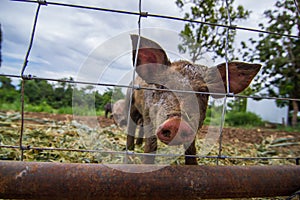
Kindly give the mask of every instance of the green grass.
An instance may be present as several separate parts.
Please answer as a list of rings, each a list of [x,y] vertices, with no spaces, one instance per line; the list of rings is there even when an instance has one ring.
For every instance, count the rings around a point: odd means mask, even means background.
[[[97,110],[89,109],[85,107],[62,107],[58,109],[53,108],[45,102],[43,102],[39,105],[35,105],[26,103],[24,104],[24,108],[25,112],[43,112],[55,114],[73,114],[85,116],[93,116],[98,115],[96,116],[102,115],[100,116],[104,115],[104,111],[102,110]],[[21,102],[19,101],[14,101],[16,102],[8,103],[0,103],[0,110],[5,111],[21,111]]]
[[[20,111],[21,109],[21,105],[20,101],[16,101],[12,103],[2,103],[1,101],[0,106],[0,110],[6,111],[11,110],[16,111]]]
[[[44,102],[39,105],[25,104],[25,112],[43,112],[57,114],[73,114],[83,116],[104,116],[104,110],[97,110],[91,109],[84,107],[62,107],[58,109],[53,108],[45,102]],[[226,113],[225,126],[238,127],[242,127],[248,129],[259,127],[263,126],[263,121],[259,117],[253,113],[245,112],[230,112]],[[208,109],[205,121],[204,120],[204,125],[220,125],[221,121],[221,111],[212,111]],[[0,103],[0,110],[5,111],[16,111],[20,112],[21,108],[21,101],[16,101],[11,103]],[[300,123],[297,127],[285,126],[278,125],[275,130],[290,132],[300,132]]]
[[[290,126],[286,126],[278,125],[277,128],[278,130],[288,132],[300,132],[300,124],[299,124],[295,127]]]

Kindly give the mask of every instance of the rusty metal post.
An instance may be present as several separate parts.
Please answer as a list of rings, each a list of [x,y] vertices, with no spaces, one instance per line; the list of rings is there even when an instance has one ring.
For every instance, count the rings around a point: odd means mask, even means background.
[[[45,199],[183,199],[216,198],[230,198],[253,197],[287,196],[300,189],[300,166],[189,166],[168,166],[161,168],[154,165],[114,165],[92,164],[71,164],[5,161],[0,161],[0,198]],[[129,173],[134,172],[142,168],[153,172],[137,173]]]

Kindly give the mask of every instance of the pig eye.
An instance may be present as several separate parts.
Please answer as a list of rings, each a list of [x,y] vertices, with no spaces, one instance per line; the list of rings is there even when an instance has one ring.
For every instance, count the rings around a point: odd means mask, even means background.
[[[165,86],[161,85],[156,85],[156,88],[159,89],[167,89]]]
[[[168,113],[167,118],[176,117],[181,117],[181,114],[179,113],[175,113],[173,114],[169,114]]]
[[[152,93],[153,98],[155,95],[160,95],[166,91],[164,91],[162,90],[169,89],[165,87],[165,86],[157,84],[155,84],[155,86],[157,90],[153,90]]]

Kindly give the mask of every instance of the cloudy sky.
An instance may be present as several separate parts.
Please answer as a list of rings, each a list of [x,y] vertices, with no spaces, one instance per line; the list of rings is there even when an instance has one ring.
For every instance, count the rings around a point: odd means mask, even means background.
[[[72,77],[76,80],[92,82],[115,84],[127,84],[131,77],[132,70],[131,57],[131,44],[129,34],[138,34],[138,16],[116,13],[50,5],[41,6],[33,46],[25,73],[40,77],[58,79]],[[37,3],[20,2],[5,0],[0,0],[0,20],[3,34],[2,55],[3,60],[0,74],[7,74],[20,75],[30,38],[35,14],[37,7]],[[184,22],[148,17],[141,20],[142,35],[157,41],[167,52],[172,61],[188,57],[178,53],[177,46],[179,41],[178,34],[184,26]],[[55,0],[54,2],[65,3],[102,8],[138,12],[139,0]],[[250,28],[258,28],[258,24],[267,20],[263,18],[263,11],[272,7],[275,1],[243,0],[236,0],[234,6],[241,5],[253,12],[247,21],[240,21],[237,25]],[[179,17],[183,17],[184,13],[175,5],[175,0],[142,0],[142,10],[152,14],[158,14]],[[250,38],[257,37],[257,33],[238,30],[236,44],[242,40],[246,41]],[[215,64],[208,55],[204,64],[212,66],[224,61],[218,59]],[[106,88],[99,88],[100,91]],[[20,81],[16,78],[15,82]]]
[[[50,5],[46,6],[42,6],[39,15],[35,37],[27,68],[24,74],[31,74],[39,77],[58,78],[72,77],[76,80],[95,81],[102,81],[115,83],[118,78],[127,74],[131,69],[131,54],[130,56],[131,45],[129,35],[133,33],[137,34],[138,23],[138,16],[107,12],[74,8]],[[35,3],[18,2],[5,0],[1,0],[0,13],[0,21],[2,26],[3,36],[2,52],[3,56],[2,68],[0,68],[0,73],[5,74],[20,74],[28,46],[37,4]],[[186,57],[177,53],[178,34],[184,25],[183,22],[148,17],[142,19],[141,27],[143,27],[142,34],[155,40],[161,44],[167,51],[172,60],[178,57]],[[83,0],[58,0],[52,2],[66,3],[112,9],[138,12],[138,0],[112,0],[108,1],[100,0],[91,0],[87,1]],[[142,10],[154,14],[159,14],[180,17],[184,14],[175,4],[175,0],[156,0],[146,1],[142,1]],[[258,23],[263,21],[262,14],[263,10],[270,7],[273,3],[269,1],[251,1],[237,0],[236,5],[240,4],[253,12],[248,20],[241,22],[240,26],[256,28]],[[242,31],[238,31],[238,40],[246,40],[251,37],[255,37],[258,34]],[[207,58],[208,65],[214,65],[211,60]],[[258,2],[260,5],[258,9],[256,8]]]

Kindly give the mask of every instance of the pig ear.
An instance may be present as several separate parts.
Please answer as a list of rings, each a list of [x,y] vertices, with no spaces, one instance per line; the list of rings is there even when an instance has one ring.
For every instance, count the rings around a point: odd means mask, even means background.
[[[228,62],[229,77],[230,93],[232,93],[236,94],[241,92],[248,87],[252,80],[259,71],[262,65],[258,64],[254,64],[241,62]],[[226,91],[227,90],[226,77],[226,64],[222,63],[213,68],[209,68],[209,73],[207,74],[207,78],[206,82],[209,90],[211,92],[222,93]]]
[[[170,62],[165,52],[160,45],[153,41],[145,38],[144,37],[140,37],[140,42],[138,50],[136,71],[146,82],[150,83],[154,83],[155,81],[155,77],[159,76],[169,65],[170,67]],[[132,51],[133,65],[135,61],[138,39],[138,35],[131,35],[132,45],[133,50]]]

